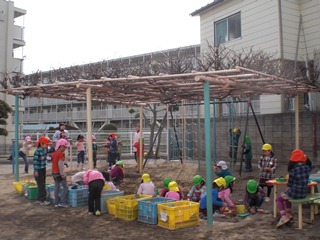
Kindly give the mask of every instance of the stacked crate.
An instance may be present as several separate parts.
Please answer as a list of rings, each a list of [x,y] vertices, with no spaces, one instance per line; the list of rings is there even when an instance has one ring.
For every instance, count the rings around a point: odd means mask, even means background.
[[[78,186],[78,189],[73,189],[69,188],[68,197],[68,205],[70,205],[72,207],[78,207],[87,206],[88,204],[88,190],[87,185],[82,185],[84,186]]]
[[[179,229],[189,227],[195,226],[199,225],[200,221],[199,216],[199,203],[188,201],[176,201],[178,202],[158,203],[158,226],[171,230]]]
[[[105,213],[108,212],[107,205],[107,200],[111,198],[114,198],[119,196],[123,196],[124,192],[125,191],[109,190],[104,190],[101,195],[101,213]]]
[[[115,201],[115,216],[120,219],[128,221],[132,221],[137,219],[138,217],[138,200],[148,198],[152,198],[152,196],[140,194],[134,194],[130,195],[113,198]]]
[[[138,221],[147,223],[152,224],[157,224],[158,220],[158,210],[157,206],[159,203],[170,202],[175,202],[175,200],[173,199],[161,197],[156,197],[152,198],[144,199],[138,201]]]

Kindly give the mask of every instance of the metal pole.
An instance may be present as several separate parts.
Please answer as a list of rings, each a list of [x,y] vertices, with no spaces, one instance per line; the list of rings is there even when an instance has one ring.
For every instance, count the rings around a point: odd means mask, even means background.
[[[299,96],[297,96],[299,95],[295,96],[295,145],[296,149],[299,149],[299,137],[300,139],[299,134]]]
[[[217,148],[216,144],[217,146],[216,142],[217,144],[216,137],[216,99],[214,99],[213,108],[213,114],[214,118],[213,125],[213,132],[214,136],[213,140],[214,138],[213,148],[214,154],[213,152],[214,158],[213,156],[214,160],[214,163],[217,163],[217,153],[216,155],[217,149]]]
[[[211,136],[210,131],[210,95],[209,82],[205,81],[204,84],[204,102],[205,124],[205,147],[206,169],[206,176],[207,190],[206,188],[207,194],[207,221],[208,225],[212,225],[212,176],[211,155],[211,145],[210,141]]]
[[[18,182],[19,182],[19,96],[17,95],[15,95],[15,159],[11,160],[14,161],[15,161],[15,181]]]

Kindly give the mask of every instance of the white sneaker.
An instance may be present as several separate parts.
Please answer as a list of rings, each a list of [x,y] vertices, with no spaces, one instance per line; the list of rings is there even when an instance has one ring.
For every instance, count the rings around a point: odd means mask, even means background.
[[[47,201],[44,201],[39,204],[42,206],[47,206],[51,204],[51,203]]]
[[[68,205],[63,203],[59,203],[58,206],[58,207],[67,208],[68,206]]]
[[[265,200],[264,201],[268,203],[270,202],[270,198],[269,197],[265,197]]]
[[[215,211],[213,215],[213,217],[227,217],[225,215],[220,213],[219,211]]]

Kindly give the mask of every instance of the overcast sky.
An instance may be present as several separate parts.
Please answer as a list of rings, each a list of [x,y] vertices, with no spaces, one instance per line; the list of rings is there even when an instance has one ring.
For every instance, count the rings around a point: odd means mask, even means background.
[[[26,45],[23,52],[15,52],[17,57],[25,56],[24,72],[28,74],[39,70],[43,71],[87,63],[169,49],[192,45],[200,43],[200,17],[190,17],[190,13],[214,1],[205,0],[99,0],[15,0],[15,6],[27,10],[24,20]]]

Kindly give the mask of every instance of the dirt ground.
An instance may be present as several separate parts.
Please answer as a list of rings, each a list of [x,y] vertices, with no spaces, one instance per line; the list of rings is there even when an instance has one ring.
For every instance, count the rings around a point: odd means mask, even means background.
[[[224,218],[213,218],[213,225],[209,227],[206,221],[201,219],[199,226],[171,231],[157,226],[135,221],[123,221],[109,214],[104,214],[99,217],[88,215],[86,207],[70,208],[56,208],[52,205],[46,206],[41,206],[34,201],[28,199],[14,192],[13,184],[14,178],[11,172],[11,165],[1,164],[0,186],[1,190],[0,199],[0,240],[20,239],[124,239],[136,240],[147,239],[161,240],[182,239],[186,240],[191,239],[247,239],[320,239],[320,215],[316,216],[314,225],[308,224],[309,208],[304,208],[304,221],[303,230],[297,230],[297,206],[294,206],[294,220],[292,224],[276,229],[276,221],[272,216],[272,202],[263,204],[263,209],[268,213],[252,215],[244,219],[236,217]],[[198,165],[191,163],[182,165],[176,161],[168,163],[159,160],[157,161],[149,161],[143,172],[151,175],[152,180],[160,191],[162,184],[162,178],[169,177],[178,182],[186,194],[192,185],[192,177],[198,173]],[[127,194],[132,194],[137,191],[140,181],[141,174],[137,174],[134,162],[125,161],[126,178],[119,188]],[[258,174],[257,169],[252,173],[244,173],[239,177],[238,170],[240,165],[236,165],[234,175],[237,179],[232,196],[234,202],[243,198],[245,185],[248,179],[257,179]],[[31,174],[27,175],[23,173],[23,166],[20,164],[20,180],[33,179]],[[277,171],[277,176],[285,175],[286,166],[281,166]],[[200,174],[205,177],[205,168],[203,164],[200,168]],[[53,183],[52,175],[48,174],[46,183]],[[106,163],[100,163],[99,169],[105,169]],[[69,176],[76,172],[69,170]],[[51,172],[50,163],[47,172]],[[319,171],[318,166],[313,172]]]

